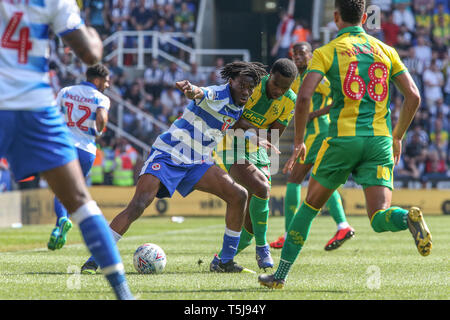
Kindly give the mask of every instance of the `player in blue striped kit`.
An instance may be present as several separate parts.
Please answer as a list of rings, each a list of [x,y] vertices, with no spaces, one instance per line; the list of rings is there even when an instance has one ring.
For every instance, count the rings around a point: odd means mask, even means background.
[[[90,195],[86,186],[75,149],[71,142],[70,134],[57,107],[49,79],[49,30],[51,29],[69,45],[80,59],[86,64],[93,65],[101,59],[103,51],[102,42],[95,30],[85,26],[80,16],[80,12],[75,0],[30,0],[26,1],[2,0],[0,6],[0,157],[6,157],[17,181],[39,173],[45,178],[52,190],[71,215],[71,219],[78,224],[86,245],[99,264],[103,273],[113,289],[118,299],[133,299],[127,283],[120,255],[102,212]]]
[[[182,116],[173,123],[169,129],[158,137],[153,145],[149,156],[142,169],[136,188],[134,196],[126,209],[116,216],[110,224],[113,234],[117,241],[121,238],[135,220],[140,217],[146,208],[151,204],[155,197],[161,198],[171,197],[176,190],[185,198],[193,189],[213,194],[224,200],[227,204],[221,262],[216,271],[221,272],[251,272],[233,261],[239,241],[247,198],[247,191],[233,180],[227,173],[215,165],[211,157],[212,150],[222,138],[224,133],[241,117],[244,105],[261,79],[267,72],[261,64],[248,62],[234,62],[224,66],[221,72],[222,78],[226,79],[227,83],[223,85],[198,88],[187,81],[181,81],[176,83],[177,88],[183,92],[187,98],[192,100],[185,110]],[[82,267],[82,273],[95,273],[97,266],[95,259],[91,258]]]
[[[57,106],[63,110],[65,121],[70,131],[84,177],[87,177],[91,169],[95,159],[97,149],[95,141],[96,137],[100,136],[108,121],[108,113],[110,106],[110,99],[102,93],[109,87],[109,71],[107,67],[101,64],[97,64],[86,69],[86,80],[77,85],[66,87],[60,90],[57,97]],[[57,218],[56,225],[51,234],[48,244],[50,250],[61,249],[66,242],[66,236],[72,225],[67,211],[56,196],[54,202],[55,211]]]

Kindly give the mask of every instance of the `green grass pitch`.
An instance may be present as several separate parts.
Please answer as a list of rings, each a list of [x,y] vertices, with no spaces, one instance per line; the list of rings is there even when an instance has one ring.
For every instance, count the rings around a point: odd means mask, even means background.
[[[147,300],[327,300],[372,300],[450,299],[450,265],[449,261],[450,245],[450,216],[426,216],[433,238],[433,250],[430,256],[424,258],[418,254],[409,231],[377,234],[373,232],[366,217],[349,216],[348,221],[356,230],[356,236],[335,251],[327,252],[322,248],[335,231],[335,224],[330,217],[320,216],[315,219],[307,242],[291,271],[284,290],[271,290],[259,285],[256,276],[264,271],[257,269],[254,244],[236,257],[236,261],[248,268],[255,270],[258,274],[217,274],[209,272],[209,264],[214,254],[220,250],[224,228],[224,217],[187,217],[183,223],[172,223],[169,217],[143,218],[134,223],[123,239],[118,243],[131,289],[137,298]],[[77,226],[70,231],[67,244],[63,249],[52,252],[45,249],[52,225],[38,225],[14,229],[6,228],[0,229],[0,299],[35,300],[46,299],[69,300],[114,299],[113,293],[102,275],[79,275],[79,268],[89,255],[81,239]],[[133,254],[137,247],[146,242],[156,243],[163,248],[167,256],[167,264],[164,273],[159,275],[140,275],[134,269],[132,261]],[[284,221],[282,217],[269,217],[268,241],[272,241],[283,233]],[[277,267],[281,250],[271,250]]]

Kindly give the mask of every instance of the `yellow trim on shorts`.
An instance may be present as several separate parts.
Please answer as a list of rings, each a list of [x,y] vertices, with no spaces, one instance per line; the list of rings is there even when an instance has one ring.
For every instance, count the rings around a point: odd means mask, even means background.
[[[316,158],[312,172],[312,174],[314,174],[315,175],[318,168],[323,158],[324,154],[328,148],[329,147],[328,140],[332,138],[331,137],[327,137],[327,138],[323,140],[321,148],[320,148]]]

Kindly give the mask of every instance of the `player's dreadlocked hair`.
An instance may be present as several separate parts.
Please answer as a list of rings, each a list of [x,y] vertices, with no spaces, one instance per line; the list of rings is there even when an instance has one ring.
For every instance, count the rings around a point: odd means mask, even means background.
[[[222,69],[220,73],[222,78],[227,81],[230,79],[234,79],[239,76],[246,76],[250,77],[257,83],[261,82],[261,78],[268,74],[266,70],[266,66],[264,64],[257,62],[252,62],[237,61],[230,63],[226,64]]]
[[[354,24],[356,24],[360,22],[365,10],[365,0],[335,0],[335,8],[338,9],[343,21]]]

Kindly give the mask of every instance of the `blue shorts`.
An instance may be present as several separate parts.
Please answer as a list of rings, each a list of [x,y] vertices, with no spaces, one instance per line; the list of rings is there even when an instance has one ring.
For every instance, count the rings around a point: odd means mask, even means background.
[[[79,162],[83,173],[84,177],[87,177],[92,167],[96,157],[96,155],[81,149],[77,148],[76,148],[78,155]]]
[[[22,111],[0,110],[0,157],[5,157],[8,161],[12,171],[16,180],[21,180],[30,176],[65,165],[77,158],[75,148],[72,144],[72,139],[60,111],[55,107],[49,107],[35,111]]]
[[[152,149],[141,171],[140,175],[146,174],[150,174],[156,177],[160,180],[162,185],[159,190],[156,196],[158,198],[171,197],[176,189],[184,198],[193,191],[196,184],[210,167],[215,164],[212,162],[206,162],[199,164],[178,164],[173,161],[170,154],[154,149]]]

